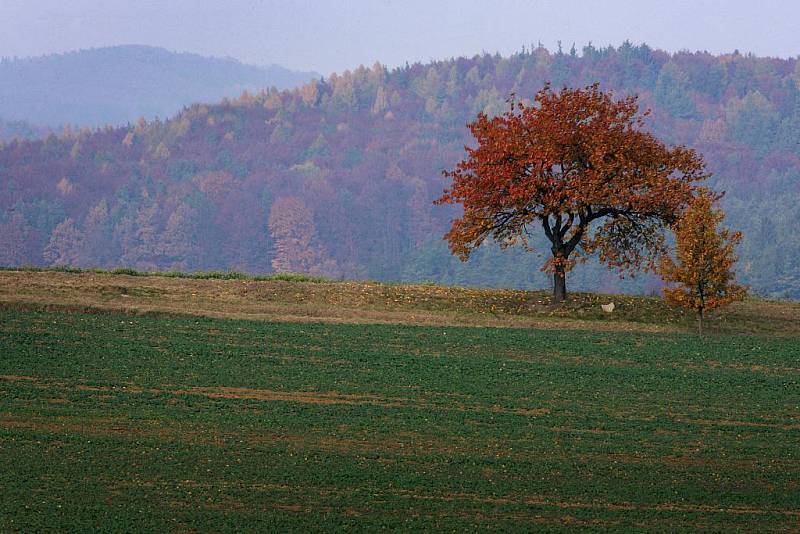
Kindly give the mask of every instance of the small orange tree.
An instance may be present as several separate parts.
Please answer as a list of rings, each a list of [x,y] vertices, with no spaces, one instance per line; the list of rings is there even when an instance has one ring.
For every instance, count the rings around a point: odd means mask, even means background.
[[[698,196],[693,200],[684,214],[673,226],[676,238],[676,251],[677,263],[669,256],[662,257],[661,274],[664,281],[675,285],[663,289],[665,298],[670,302],[696,311],[698,315],[698,332],[702,334],[704,313],[743,298],[746,294],[746,288],[736,283],[732,266],[738,259],[734,254],[734,247],[743,239],[740,232],[731,232],[726,228],[719,227],[724,218],[722,210],[714,206],[716,198],[707,193]]]
[[[554,299],[559,302],[566,298],[566,275],[577,259],[585,259],[587,253],[598,252],[600,261],[620,270],[657,269],[657,259],[665,250],[663,230],[677,218],[698,189],[692,182],[708,178],[702,157],[687,147],[668,148],[644,129],[635,95],[615,101],[610,93],[601,92],[596,83],[583,89],[565,89],[555,93],[547,85],[535,97],[535,105],[528,106],[510,99],[510,111],[491,119],[482,113],[468,126],[478,143],[476,148],[466,148],[467,156],[454,170],[443,172],[453,183],[436,202],[463,204],[463,216],[455,220],[446,236],[452,252],[464,260],[489,236],[504,246],[519,242],[526,244],[532,228],[540,226],[551,244],[552,255],[542,269],[554,275]]]

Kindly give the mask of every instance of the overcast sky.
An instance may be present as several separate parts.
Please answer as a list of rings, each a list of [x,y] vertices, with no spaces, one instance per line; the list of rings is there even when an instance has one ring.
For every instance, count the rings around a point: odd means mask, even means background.
[[[378,61],[392,67],[410,62],[497,51],[507,54],[539,41],[552,50],[560,39],[567,50],[574,41],[578,49],[590,41],[596,45],[619,44],[626,40],[672,51],[684,49],[726,53],[736,49],[761,55],[792,57],[800,55],[800,0],[497,0],[491,1],[451,0],[341,0],[337,1],[273,0],[0,0],[0,56],[29,56],[119,44],[145,44],[215,56],[230,56],[247,63],[264,64],[275,63],[296,69],[315,70],[324,74]]]

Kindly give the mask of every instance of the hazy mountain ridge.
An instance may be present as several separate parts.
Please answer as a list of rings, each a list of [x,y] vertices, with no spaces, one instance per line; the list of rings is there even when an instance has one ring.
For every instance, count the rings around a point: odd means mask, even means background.
[[[172,116],[191,103],[217,101],[226,96],[237,95],[245,90],[256,91],[273,86],[283,89],[299,86],[320,75],[312,72],[297,72],[275,65],[264,67],[243,64],[234,59],[206,57],[197,54],[172,52],[162,48],[139,45],[125,45],[21,59],[3,59],[0,63],[0,117],[56,127],[68,124],[79,126],[121,125],[135,122],[140,116],[149,119]]]
[[[0,153],[0,264],[48,263],[106,267],[129,266],[141,269],[235,269],[254,272],[289,269],[354,278],[396,279],[493,286],[546,287],[547,278],[538,271],[542,259],[515,249],[502,254],[493,246],[483,247],[467,265],[451,257],[441,239],[457,209],[431,205],[446,184],[440,173],[463,157],[463,146],[471,142],[465,123],[479,112],[502,112],[508,93],[529,99],[544,84],[580,86],[599,81],[604,89],[640,94],[643,107],[652,107],[647,126],[668,143],[685,143],[702,151],[715,175],[709,185],[724,191],[729,225],[745,231],[740,274],[760,295],[800,298],[800,70],[798,61],[730,54],[670,53],[627,44],[617,48],[584,48],[581,55],[535,49],[504,58],[490,54],[389,70],[377,65],[309,83],[300,89],[249,94],[214,105],[194,105],[169,120],[50,137],[43,141],[9,143]],[[623,283],[603,266],[581,265],[569,280],[570,287],[604,291],[651,291],[658,287],[649,277]]]
[[[16,139],[25,139],[30,140],[43,137],[49,132],[49,129],[37,126],[21,120],[15,120],[7,121],[0,117],[0,143],[10,141]]]

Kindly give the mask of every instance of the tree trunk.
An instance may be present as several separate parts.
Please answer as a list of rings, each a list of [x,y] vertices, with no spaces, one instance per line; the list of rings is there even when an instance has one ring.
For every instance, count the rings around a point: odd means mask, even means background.
[[[563,269],[557,269],[553,276],[553,283],[554,281],[553,292],[554,302],[559,303],[564,302],[566,298],[566,274]]]
[[[700,309],[698,313],[698,331],[699,335],[703,336],[703,309]]]
[[[573,226],[574,215],[569,213],[567,223],[562,225],[563,219],[561,214],[555,214],[551,224],[550,215],[542,217],[542,224],[546,235],[551,242],[553,277],[553,302],[559,304],[566,300],[566,275],[569,256],[577,245],[582,234],[582,225],[566,243],[563,240],[567,231]]]

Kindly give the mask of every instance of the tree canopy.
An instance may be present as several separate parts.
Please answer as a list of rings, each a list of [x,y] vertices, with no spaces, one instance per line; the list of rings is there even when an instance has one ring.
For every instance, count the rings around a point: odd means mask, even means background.
[[[453,183],[436,202],[462,204],[464,211],[445,236],[453,253],[464,259],[490,236],[505,246],[521,242],[527,245],[527,239],[539,226],[551,243],[551,256],[542,269],[553,273],[555,300],[563,300],[566,295],[565,277],[577,258],[596,252],[603,263],[623,271],[655,267],[657,258],[664,252],[664,232],[699,189],[693,184],[708,177],[702,157],[693,150],[683,146],[669,148],[645,130],[636,95],[616,100],[596,84],[583,88],[554,91],[547,85],[536,94],[532,106],[511,98],[508,112],[492,118],[481,112],[469,128],[478,143],[454,169],[444,173]]]

